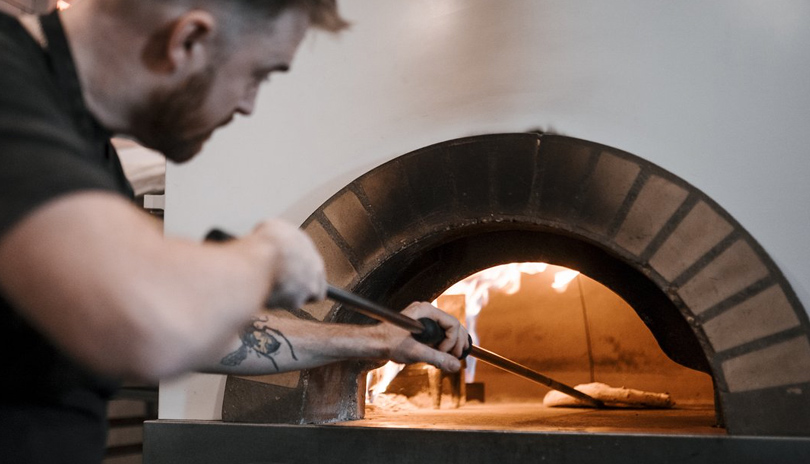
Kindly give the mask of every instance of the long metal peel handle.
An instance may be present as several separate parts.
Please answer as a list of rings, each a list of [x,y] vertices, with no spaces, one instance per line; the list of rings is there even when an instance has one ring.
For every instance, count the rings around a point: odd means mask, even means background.
[[[549,387],[553,389],[583,401],[597,408],[604,408],[605,406],[603,402],[592,397],[569,386],[556,381],[529,368],[492,352],[477,346],[473,346],[470,354],[474,357],[482,361],[509,372]]]
[[[434,319],[426,318],[421,318],[417,320],[377,304],[348,291],[329,285],[327,285],[327,298],[347,306],[352,310],[377,320],[391,323],[410,332],[417,341],[435,347],[445,338],[445,332]],[[465,359],[472,349],[472,339],[468,335],[468,345],[459,359]]]
[[[468,337],[469,345],[460,359],[464,359],[468,354],[480,360],[506,371],[549,387],[560,392],[581,400],[598,408],[603,408],[604,404],[600,401],[567,385],[561,383],[520,364],[472,344],[472,338]],[[440,337],[443,337],[443,332],[435,321],[425,318],[418,321],[365,299],[353,293],[329,285],[327,289],[327,298],[344,304],[353,310],[379,320],[389,322],[411,331],[415,338],[423,329],[416,326],[434,324]]]
[[[365,299],[355,294],[328,284],[326,294],[327,298],[350,307],[354,311],[380,321],[388,322],[398,326],[414,334],[422,334],[425,330],[425,326],[419,321]]]

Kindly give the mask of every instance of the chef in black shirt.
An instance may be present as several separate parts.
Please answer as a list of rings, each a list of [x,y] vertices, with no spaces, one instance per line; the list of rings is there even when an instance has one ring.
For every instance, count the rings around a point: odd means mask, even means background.
[[[434,319],[446,330],[446,338],[435,350],[413,340],[406,331],[386,324],[358,327],[292,319],[261,307],[294,308],[325,296],[324,264],[308,237],[290,223],[267,219],[246,236],[221,245],[164,237],[156,221],[131,203],[132,193],[109,137],[124,134],[180,163],[192,158],[216,129],[230,122],[235,114],[251,115],[259,86],[273,73],[288,71],[298,45],[310,26],[336,32],[346,27],[331,0],[80,0],[67,10],[39,17],[0,15],[0,339],[3,349],[0,364],[0,463],[98,463],[102,458],[106,431],[106,401],[124,377],[153,381],[191,370],[248,375],[304,369],[349,358],[391,359],[404,363],[424,361],[455,372],[468,337],[458,321],[426,303],[414,303],[404,313]]]

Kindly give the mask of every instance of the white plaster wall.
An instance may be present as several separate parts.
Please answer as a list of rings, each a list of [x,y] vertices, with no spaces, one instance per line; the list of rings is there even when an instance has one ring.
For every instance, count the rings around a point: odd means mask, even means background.
[[[790,280],[806,307],[810,306],[810,252],[805,235],[810,228],[810,155],[810,2],[803,0],[680,0],[578,0],[340,0],[345,16],[354,22],[352,29],[337,38],[321,34],[311,35],[303,45],[289,75],[277,77],[262,92],[255,115],[218,132],[199,158],[188,165],[168,167],[166,233],[200,237],[213,225],[243,233],[263,217],[280,216],[299,223],[340,188],[373,167],[409,151],[452,138],[493,132],[517,132],[539,127],[620,148],[654,162],[698,187],[729,211],[767,250]],[[223,381],[218,376],[203,376],[161,385],[161,418],[217,419]]]

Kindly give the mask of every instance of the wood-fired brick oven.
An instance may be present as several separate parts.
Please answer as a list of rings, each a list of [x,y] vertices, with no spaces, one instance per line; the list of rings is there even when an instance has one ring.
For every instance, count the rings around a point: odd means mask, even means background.
[[[407,425],[313,426],[363,418],[366,371],[377,365],[347,362],[293,374],[255,378],[230,377],[227,381],[221,423],[204,424],[163,421],[146,425],[145,462],[256,462],[257,457],[308,462],[346,462],[349,456],[361,461],[412,462],[427,460],[489,462],[497,457],[512,462],[535,462],[536,458],[590,462],[697,459],[701,462],[731,462],[764,457],[798,463],[810,456],[810,325],[804,310],[783,275],[754,239],[716,203],[686,182],[639,157],[603,145],[562,136],[520,133],[479,136],[444,142],[401,156],[363,175],[329,199],[303,224],[325,257],[329,281],[394,308],[416,299],[431,300],[458,280],[478,270],[513,261],[542,261],[577,269],[616,292],[637,312],[666,354],[677,363],[712,375],[717,413],[725,428],[701,437],[676,430],[657,435],[624,429],[616,424],[645,421],[639,412],[605,412],[584,418],[608,424],[611,434],[522,430],[520,426],[502,427],[510,420],[525,424],[543,422],[544,418],[525,408],[502,412],[508,418],[470,426],[481,418],[456,416],[448,427]],[[369,321],[337,305],[327,302],[308,306],[296,316],[327,321],[365,323]],[[448,416],[431,416],[440,424]],[[692,420],[688,413],[674,418]]]
[[[616,292],[634,308],[669,357],[685,366],[713,375],[717,410],[730,434],[802,436],[810,435],[810,332],[806,314],[783,275],[753,238],[716,203],[687,183],[643,159],[603,145],[561,136],[533,134],[500,134],[453,140],[412,152],[372,170],[336,194],[308,219],[304,226],[325,257],[331,282],[397,309],[416,299],[431,300],[453,283],[479,269],[514,261],[544,261],[577,269]],[[351,362],[260,381],[229,378],[223,406],[224,421],[287,423],[326,423],[363,417],[363,373],[372,366]],[[338,322],[368,322],[339,306],[326,302],[306,308],[305,317]]]

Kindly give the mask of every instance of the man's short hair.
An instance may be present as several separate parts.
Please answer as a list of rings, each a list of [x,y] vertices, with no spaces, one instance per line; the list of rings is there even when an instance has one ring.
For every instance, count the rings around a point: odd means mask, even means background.
[[[308,14],[311,26],[331,32],[338,32],[348,27],[349,23],[340,16],[337,7],[336,0],[218,0],[231,2],[239,4],[249,12],[264,15],[265,18],[275,18],[284,11],[291,8],[297,8],[303,10]]]
[[[262,23],[274,19],[289,9],[299,9],[307,14],[310,22],[310,26],[330,32],[338,32],[348,27],[349,23],[341,17],[338,11],[336,0],[147,0],[109,0],[101,4],[109,9],[130,18],[135,8],[146,14],[152,7],[179,5],[189,8],[207,8],[213,11],[239,13],[242,18],[246,19],[260,27]]]

